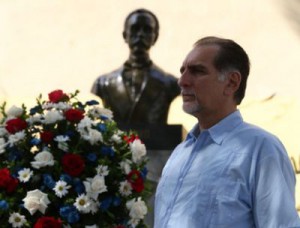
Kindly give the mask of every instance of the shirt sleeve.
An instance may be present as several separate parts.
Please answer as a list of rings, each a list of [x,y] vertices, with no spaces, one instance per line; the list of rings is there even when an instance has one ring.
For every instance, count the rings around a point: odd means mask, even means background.
[[[257,228],[289,228],[300,227],[300,220],[295,207],[295,175],[290,161],[284,148],[280,144],[266,143],[262,147],[260,152],[262,154],[256,168],[255,185],[254,189],[253,202],[254,205],[253,210],[255,222]]]

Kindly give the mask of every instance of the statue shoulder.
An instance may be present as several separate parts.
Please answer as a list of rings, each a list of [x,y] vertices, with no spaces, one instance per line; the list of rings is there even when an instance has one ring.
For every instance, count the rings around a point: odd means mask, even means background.
[[[123,67],[121,67],[109,73],[101,75],[94,81],[91,91],[92,93],[97,95],[100,97],[106,96],[104,95],[106,94],[105,90],[109,89],[107,88],[116,84],[120,81],[122,70],[123,72]]]
[[[164,85],[165,88],[171,96],[171,97],[175,97],[180,94],[180,89],[178,85],[178,78],[171,74],[166,72],[156,65],[154,63],[151,67],[151,72],[150,74],[152,78],[158,81],[160,81],[160,83]]]
[[[118,80],[119,77],[121,77],[123,69],[123,67],[121,67],[109,73],[101,75],[97,78],[98,84],[103,85],[103,86],[109,84],[110,84]]]
[[[165,83],[170,84],[177,84],[178,78],[173,75],[169,73],[168,73],[162,69],[158,66],[154,64],[151,67],[151,76],[159,80],[160,80]]]
[[[153,74],[154,75],[160,78],[163,78],[168,79],[172,81],[174,80],[177,81],[177,78],[173,75],[165,71],[161,68],[155,64],[154,63],[151,67],[151,70]]]

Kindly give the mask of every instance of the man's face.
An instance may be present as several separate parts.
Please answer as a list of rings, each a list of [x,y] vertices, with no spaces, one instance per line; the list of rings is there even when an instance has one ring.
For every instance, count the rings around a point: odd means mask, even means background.
[[[124,32],[124,36],[126,43],[128,43],[131,50],[135,53],[144,52],[149,50],[151,46],[155,43],[157,36],[155,29],[156,25],[156,23],[153,17],[147,13],[136,13],[131,16],[127,22],[127,25]]]
[[[213,63],[215,57],[218,52],[219,47],[212,45],[207,46],[202,46],[196,47],[189,53],[184,61],[182,66],[180,70],[181,74],[178,83],[181,88],[182,92],[183,102],[183,109],[185,112],[195,116],[196,117],[205,114],[205,115],[213,113],[215,114],[221,111],[223,106],[225,102],[224,97],[224,90],[226,85],[226,81],[220,81],[218,77],[220,76],[220,72],[216,69]]]

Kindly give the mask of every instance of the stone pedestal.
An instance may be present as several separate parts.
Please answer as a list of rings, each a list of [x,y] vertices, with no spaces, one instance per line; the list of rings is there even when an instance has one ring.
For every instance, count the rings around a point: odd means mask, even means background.
[[[153,226],[154,218],[154,212],[155,190],[161,175],[163,167],[174,149],[186,136],[186,132],[182,125],[144,125],[119,125],[120,129],[126,131],[132,130],[137,132],[142,141],[145,143],[147,150],[147,154],[149,161],[147,165],[148,171],[147,179],[152,183],[154,191],[152,195],[148,201],[148,208],[149,210],[145,220],[146,225],[150,228],[154,227]]]

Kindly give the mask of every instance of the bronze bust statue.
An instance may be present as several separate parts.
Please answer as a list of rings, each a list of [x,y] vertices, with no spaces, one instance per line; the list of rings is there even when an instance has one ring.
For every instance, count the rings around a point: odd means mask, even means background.
[[[159,29],[159,23],[155,15],[150,11],[143,9],[139,9],[130,13],[125,20],[123,35],[125,42],[129,45],[130,53],[128,60],[119,68],[108,74],[103,75],[97,78],[92,87],[91,92],[100,97],[105,107],[109,108],[113,111],[115,121],[119,123],[130,124],[166,124],[170,105],[174,98],[179,95],[180,90],[177,84],[177,78],[165,72],[153,63],[150,58],[149,53],[150,48],[154,45],[158,37]]]

